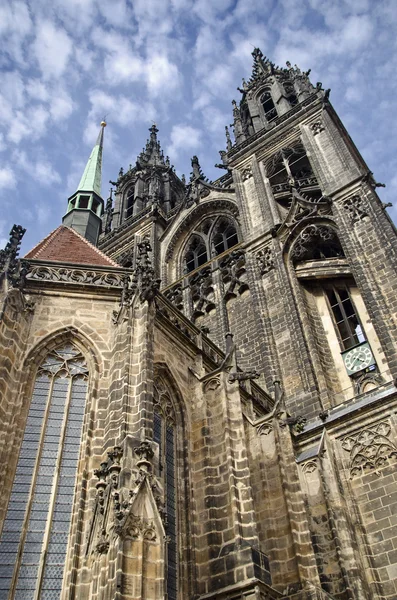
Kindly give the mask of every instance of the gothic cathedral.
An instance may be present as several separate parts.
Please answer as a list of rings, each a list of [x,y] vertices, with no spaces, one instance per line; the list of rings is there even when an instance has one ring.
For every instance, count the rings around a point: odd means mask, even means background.
[[[209,182],[194,156],[190,179],[180,178],[161,149],[156,124],[135,164],[120,172],[107,202],[101,197],[101,172],[105,122],[76,191],[69,199],[63,223],[21,259],[18,252],[24,228],[14,225],[6,248],[0,251],[0,600],[396,600],[397,594],[397,233],[376,192],[377,184],[330,103],[328,93],[295,66],[277,67],[255,48],[252,76],[242,83],[240,103],[233,101],[234,138],[226,127],[226,150],[220,152],[222,176]]]

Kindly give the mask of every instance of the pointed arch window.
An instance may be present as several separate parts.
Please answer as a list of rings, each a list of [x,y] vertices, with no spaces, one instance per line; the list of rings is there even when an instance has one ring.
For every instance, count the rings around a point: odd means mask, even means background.
[[[212,240],[212,243],[215,255],[218,255],[226,251],[237,244],[238,244],[238,238],[235,226],[227,221],[222,221],[218,226]]]
[[[40,367],[36,377],[10,498],[0,539],[0,598],[12,598],[16,600],[57,600],[61,594],[72,513],[73,502],[86,400],[88,371],[86,363],[81,353],[72,346],[64,346],[50,353]]]
[[[273,157],[268,163],[266,168],[273,194],[276,201],[282,209],[288,210],[292,200],[291,188],[294,187],[306,196],[310,200],[319,200],[322,195],[317,179],[314,174],[310,163],[303,146],[299,143],[297,146],[284,148]]]
[[[165,523],[167,536],[167,540],[165,552],[165,582],[166,596],[168,600],[177,600],[178,580],[178,563],[177,559],[178,551],[177,510],[176,469],[176,437],[174,409],[169,395],[160,385],[154,387],[154,415],[153,438],[159,448],[159,455],[158,476],[162,483],[164,492]]]
[[[134,187],[132,186],[128,191],[126,197],[126,202],[125,217],[126,219],[130,218],[133,214],[134,206]]]
[[[191,242],[185,258],[186,266],[186,272],[188,273],[194,270],[208,261],[208,255],[206,246],[203,239],[197,236],[195,236]]]
[[[266,90],[262,95],[260,99],[264,112],[266,120],[269,122],[276,118],[278,116],[270,91]]]

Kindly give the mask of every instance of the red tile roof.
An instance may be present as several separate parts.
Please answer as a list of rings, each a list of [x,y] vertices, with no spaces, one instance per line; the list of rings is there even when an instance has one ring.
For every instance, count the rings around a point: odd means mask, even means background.
[[[96,266],[115,267],[121,267],[82,236],[74,230],[68,227],[62,225],[52,232],[24,256],[27,259],[37,259],[50,262],[54,261],[58,262],[80,264]]]

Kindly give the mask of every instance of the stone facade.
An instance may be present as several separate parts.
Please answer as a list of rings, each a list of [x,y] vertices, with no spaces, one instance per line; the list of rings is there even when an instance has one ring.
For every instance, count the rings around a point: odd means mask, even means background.
[[[252,76],[241,88],[241,103],[233,103],[235,144],[227,131],[227,150],[220,153],[225,174],[213,183],[204,177],[197,158],[193,156],[191,180],[179,179],[161,149],[155,125],[136,165],[119,172],[114,195],[106,204],[98,247],[88,246],[67,227],[58,229],[20,261],[17,252],[24,229],[14,226],[8,246],[0,253],[0,478],[0,600],[159,600],[206,599],[391,600],[397,597],[397,391],[396,231],[375,191],[377,185],[319,84],[315,88],[297,67],[277,68],[256,49]]]

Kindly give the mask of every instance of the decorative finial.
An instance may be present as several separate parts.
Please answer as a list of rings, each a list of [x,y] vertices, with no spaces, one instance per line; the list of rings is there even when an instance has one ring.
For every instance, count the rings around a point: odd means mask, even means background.
[[[100,124],[101,127],[106,127],[107,125],[106,121],[104,120],[102,120]]]

